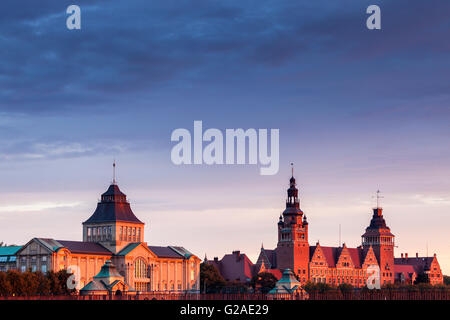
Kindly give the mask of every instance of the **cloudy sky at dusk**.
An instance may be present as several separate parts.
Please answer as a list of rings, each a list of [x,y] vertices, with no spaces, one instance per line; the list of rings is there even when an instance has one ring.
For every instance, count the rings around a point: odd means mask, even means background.
[[[112,161],[116,158],[119,187],[129,196],[135,214],[146,223],[145,240],[154,245],[182,245],[202,258],[206,252],[209,259],[239,249],[255,261],[262,242],[267,249],[276,246],[278,216],[283,209],[290,171],[289,163],[293,161],[301,198],[301,206],[310,223],[310,244],[338,245],[339,223],[342,227],[342,240],[349,246],[357,246],[370,219],[376,190],[382,190],[385,218],[396,238],[396,255],[407,251],[411,256],[437,253],[443,272],[450,275],[450,125],[450,1],[405,1],[346,0],[336,1],[212,1],[140,1],[49,1],[2,0],[0,4],[0,241],[22,245],[35,236],[81,241],[81,223],[93,213],[98,199],[112,180]],[[280,128],[280,172],[273,176],[260,176],[258,166],[175,166],[170,159],[172,131],[177,128],[193,129],[193,120],[202,120],[204,128]],[[365,27],[366,9],[371,3],[380,5],[382,12],[382,31],[370,31]],[[65,9],[75,2],[82,9],[82,30],[67,31]]]

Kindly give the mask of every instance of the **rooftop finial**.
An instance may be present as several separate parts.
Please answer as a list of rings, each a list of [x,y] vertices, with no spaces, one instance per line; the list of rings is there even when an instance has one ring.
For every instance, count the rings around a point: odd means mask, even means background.
[[[291,161],[291,172],[293,178],[294,176],[294,165]]]
[[[380,196],[381,191],[379,190],[377,190],[376,195],[376,205],[377,205],[376,207],[377,209],[380,208],[380,199],[384,198],[384,196]]]
[[[114,158],[113,167],[113,182],[114,186],[116,183],[116,171],[115,173],[116,167],[116,163]]]

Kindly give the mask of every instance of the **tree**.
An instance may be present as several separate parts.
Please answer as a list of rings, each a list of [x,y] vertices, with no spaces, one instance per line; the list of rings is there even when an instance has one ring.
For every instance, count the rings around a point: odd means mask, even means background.
[[[343,293],[349,292],[353,291],[353,286],[351,284],[345,283],[341,283],[338,287],[339,290]]]
[[[429,279],[427,274],[425,273],[420,273],[416,278],[414,282],[414,284],[427,283],[429,283]]]
[[[10,294],[15,296],[24,294],[23,288],[25,287],[24,278],[21,272],[20,272],[16,270],[8,270],[6,274],[7,280],[10,284],[11,288]]]
[[[12,288],[6,273],[4,272],[0,272],[0,296],[10,296],[12,293]]]
[[[310,281],[308,281],[303,287],[305,291],[306,291],[309,293],[316,292],[323,293],[328,291],[332,289],[332,288],[329,284],[325,283],[314,283]]]
[[[256,290],[254,291],[259,290],[264,293],[266,293],[270,291],[270,290],[274,288],[277,281],[276,277],[271,273],[267,272],[261,272],[253,277],[251,280],[250,285]]]
[[[444,284],[446,285],[450,285],[450,276],[445,275],[443,276]]]
[[[215,293],[221,291],[225,287],[226,283],[222,276],[214,265],[207,263],[200,263],[200,282],[201,290],[205,293]]]

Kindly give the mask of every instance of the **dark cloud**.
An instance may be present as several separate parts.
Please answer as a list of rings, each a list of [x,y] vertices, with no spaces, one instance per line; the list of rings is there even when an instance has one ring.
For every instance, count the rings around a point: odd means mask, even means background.
[[[321,84],[342,92],[353,86],[364,86],[362,68],[376,77],[385,77],[389,70],[380,75],[380,65],[397,67],[403,64],[413,76],[419,72],[430,80],[445,81],[449,78],[437,72],[442,68],[448,68],[447,54],[449,49],[447,38],[449,1],[418,2],[414,1],[378,2],[382,7],[383,31],[371,32],[365,29],[365,9],[372,1],[343,1],[331,4],[327,1],[209,1],[117,1],[76,1],[82,7],[82,31],[68,31],[65,27],[65,9],[72,1],[1,1],[0,27],[0,111],[21,113],[102,112],[116,108],[139,95],[151,96],[158,92],[169,92],[175,87],[186,87],[202,80],[204,84],[223,83],[227,78],[252,79],[260,72],[270,79],[272,70],[276,73],[281,68],[300,71],[314,65],[318,78],[303,76],[296,80],[305,87],[314,86],[319,92]],[[444,66],[430,63],[427,69],[417,66],[418,59],[430,59],[430,54],[443,55],[438,58],[447,62]],[[415,84],[397,74],[394,81],[405,80],[404,89],[414,87],[417,95],[420,91]],[[337,80],[342,75],[353,75],[353,79]],[[429,88],[423,88],[424,94],[436,86],[432,81]],[[396,94],[388,89],[377,87],[383,93]],[[447,87],[441,85],[442,90],[447,91]]]

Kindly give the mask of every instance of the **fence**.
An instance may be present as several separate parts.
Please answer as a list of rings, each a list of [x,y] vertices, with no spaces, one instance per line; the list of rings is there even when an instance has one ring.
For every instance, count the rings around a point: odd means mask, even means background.
[[[285,294],[241,293],[221,293],[211,294],[189,293],[146,292],[144,293],[117,295],[85,295],[39,296],[30,296],[0,297],[0,300],[450,300],[450,289],[436,289],[418,290],[414,291],[406,289],[396,289],[366,290],[356,289],[351,291],[329,290],[324,292],[316,291],[311,291],[307,294],[303,295],[299,294]]]

